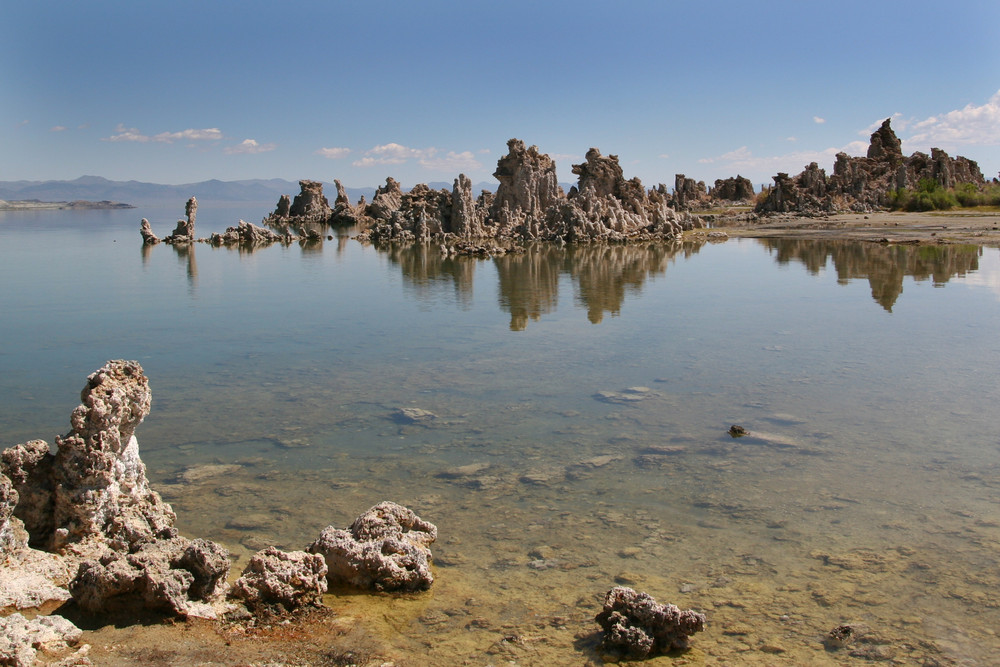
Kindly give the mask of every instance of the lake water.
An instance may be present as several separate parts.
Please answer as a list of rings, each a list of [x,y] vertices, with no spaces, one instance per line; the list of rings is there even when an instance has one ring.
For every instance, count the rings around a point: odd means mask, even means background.
[[[160,236],[170,232],[179,212],[148,207],[125,211],[0,213],[0,447],[64,433],[86,376],[110,358],[137,359],[150,377],[154,409],[136,434],[154,487],[174,506],[182,534],[219,540],[239,557],[236,571],[263,545],[301,550],[329,523],[341,527],[382,499],[400,502],[439,527],[433,589],[414,596],[330,595],[327,603],[402,654],[428,656],[428,664],[586,664],[599,637],[594,619],[606,591],[618,582],[708,614],[709,626],[681,661],[710,664],[839,664],[890,655],[901,664],[998,664],[1000,652],[1000,444],[995,411],[1000,404],[1000,253],[993,248],[758,240],[564,248],[541,247],[501,259],[443,258],[433,245],[381,252],[344,236],[313,245],[244,252],[207,246],[142,248],[137,223],[147,216]],[[198,235],[264,216],[270,207],[218,208],[200,206]],[[836,652],[823,647],[823,635],[844,622],[868,626],[868,640]],[[434,415],[413,424],[400,418],[401,408],[418,408]],[[751,436],[734,440],[726,432],[733,423],[749,429]]]

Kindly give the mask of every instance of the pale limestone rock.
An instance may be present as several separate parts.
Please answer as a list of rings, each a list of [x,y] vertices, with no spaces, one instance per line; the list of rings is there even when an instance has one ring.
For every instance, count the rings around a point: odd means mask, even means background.
[[[173,511],[148,484],[134,431],[149,412],[151,399],[148,381],[137,361],[112,361],[89,376],[78,406],[71,415],[72,431],[55,441],[59,450],[53,455],[44,441],[34,440],[3,452],[3,474],[0,489],[0,535],[7,549],[7,563],[0,576],[5,599],[18,608],[39,607],[47,600],[66,600],[66,584],[82,599],[81,606],[99,609],[110,597],[121,597],[177,613],[206,613],[195,608],[209,605],[220,593],[229,565],[227,551],[212,542],[177,538]],[[53,553],[45,553],[27,548],[24,542],[30,532],[30,542]],[[21,523],[22,516],[29,529],[20,539],[16,532]]]
[[[144,544],[133,553],[107,551],[100,559],[83,561],[69,587],[74,599],[81,608],[91,612],[98,612],[116,609],[149,609],[177,615],[215,617],[212,603],[221,601],[228,589],[226,581],[230,567],[228,551],[213,542],[176,537]]]
[[[228,227],[225,233],[221,234],[213,233],[209,238],[210,243],[217,246],[222,245],[230,246],[237,245],[247,248],[254,248],[269,245],[276,242],[281,243],[288,241],[289,237],[278,234],[272,231],[245,221],[240,220],[236,227]]]
[[[526,147],[525,143],[518,139],[510,139],[508,143],[509,154],[499,159],[494,176],[500,182],[490,212],[490,217],[495,218],[501,215],[501,210],[507,208],[512,216],[520,212],[529,218],[541,219],[545,214],[546,210],[562,196],[562,191],[558,184],[555,163],[548,155],[540,153],[537,146]]]
[[[154,245],[160,242],[160,240],[153,232],[148,219],[142,218],[140,226],[140,232],[144,245]]]
[[[28,619],[17,612],[5,617],[0,617],[0,665],[10,665],[18,667],[30,667],[34,664],[39,651],[51,659],[66,656],[66,664],[87,665],[92,664],[85,658],[88,646],[78,646],[83,632],[69,621],[61,616],[45,616]]]
[[[321,604],[322,596],[327,590],[327,566],[322,556],[301,551],[285,552],[273,547],[268,547],[253,556],[241,576],[234,585],[232,596],[241,599],[252,612],[281,610],[292,611],[306,605]]]
[[[423,520],[410,510],[393,502],[383,502],[371,508],[357,518],[347,530],[340,530],[330,526],[323,530],[319,539],[308,547],[307,551],[322,555],[329,569],[327,576],[331,586],[344,585],[381,591],[411,591],[427,589],[434,582],[429,563],[431,556],[429,546],[437,537],[437,527]]]

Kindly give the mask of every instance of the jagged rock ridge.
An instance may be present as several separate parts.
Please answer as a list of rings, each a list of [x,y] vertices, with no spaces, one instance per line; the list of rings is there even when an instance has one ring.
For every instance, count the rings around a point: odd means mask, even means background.
[[[922,180],[932,180],[944,188],[952,188],[961,183],[985,184],[985,180],[976,162],[961,156],[951,158],[944,150],[933,148],[930,155],[917,151],[907,158],[903,156],[900,141],[891,127],[891,119],[886,119],[871,136],[866,157],[852,157],[842,152],[837,154],[832,177],[814,161],[795,177],[781,172],[774,177],[774,185],[756,208],[758,214],[784,213],[811,214],[848,210],[866,212],[888,206],[891,193],[902,188],[915,189]]]
[[[437,238],[454,241],[481,239],[516,242],[532,241],[577,242],[597,240],[619,241],[674,238],[683,230],[701,226],[700,218],[677,210],[677,203],[663,184],[647,192],[638,178],[625,180],[617,155],[604,156],[596,147],[589,149],[585,162],[572,167],[579,180],[567,195],[557,183],[555,162],[535,146],[527,146],[519,138],[508,141],[508,154],[500,158],[494,175],[500,183],[495,195],[485,191],[475,199],[471,191],[471,182],[463,173],[455,180],[452,190],[434,190],[420,184],[408,193],[401,193],[397,183],[390,178],[361,216],[361,205],[353,208],[344,200],[341,219],[364,223],[367,228],[359,238],[377,243]]]

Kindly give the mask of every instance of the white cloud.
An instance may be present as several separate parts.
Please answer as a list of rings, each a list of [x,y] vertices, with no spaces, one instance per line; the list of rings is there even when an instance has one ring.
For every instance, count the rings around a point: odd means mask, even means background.
[[[189,129],[178,132],[163,132],[152,137],[153,141],[171,143],[176,140],[218,140],[223,138],[222,132],[217,128],[209,128],[205,129]]]
[[[389,144],[378,145],[365,152],[365,157],[353,162],[352,166],[363,167],[368,167],[386,165],[395,165],[402,164],[412,159],[423,160],[429,160],[439,151],[435,148],[417,149],[404,146],[397,143],[387,143]]]
[[[120,123],[115,129],[115,134],[103,140],[115,142],[125,141],[143,143],[151,142],[166,143],[172,143],[178,140],[219,140],[223,138],[222,132],[217,128],[195,129],[188,129],[177,132],[163,132],[152,136],[144,135],[136,128],[128,128]]]
[[[658,155],[658,157],[662,159],[669,159],[670,155],[666,153],[663,153]]]
[[[260,144],[255,139],[246,139],[238,145],[224,148],[224,153],[229,154],[255,154],[267,152],[274,150],[277,146],[273,143]]]
[[[54,126],[49,130],[52,132],[62,132],[68,129],[67,128],[67,127],[59,125],[55,126]]]
[[[580,163],[584,161],[583,157],[577,154],[550,154],[550,156],[555,162],[560,163]]]
[[[797,142],[798,140],[798,138],[794,136],[790,136],[786,138],[786,141],[791,142]]]
[[[966,145],[984,145],[988,146],[1000,144],[1000,90],[984,104],[978,106],[970,104],[963,108],[934,116],[912,123],[913,134],[905,140],[908,152],[915,150],[928,150],[932,147],[939,147],[947,150]]]
[[[370,155],[379,156],[380,159],[393,160],[422,159],[432,158],[439,150],[435,148],[417,149],[411,148],[395,143],[389,143],[382,145],[375,146],[365,154]]]
[[[820,117],[818,116],[814,116],[813,119],[814,123],[819,124],[823,124],[826,122],[825,118]]]
[[[483,165],[477,160],[471,151],[466,151],[459,153],[449,151],[444,157],[436,158],[424,158],[419,160],[419,164],[424,167],[429,169],[445,171],[474,171],[482,168]]]
[[[342,147],[325,147],[315,151],[315,153],[329,159],[337,159],[344,158],[352,152],[350,148]]]

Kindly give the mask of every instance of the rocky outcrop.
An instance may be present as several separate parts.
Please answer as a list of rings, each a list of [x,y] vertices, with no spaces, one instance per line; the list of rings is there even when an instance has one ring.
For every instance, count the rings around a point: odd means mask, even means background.
[[[27,534],[24,529],[23,524],[18,518],[14,516],[14,511],[18,503],[19,496],[11,481],[6,475],[0,474],[0,558],[16,552],[27,546]]]
[[[900,189],[916,189],[922,181],[931,181],[944,188],[952,188],[963,183],[985,185],[985,180],[976,162],[963,157],[952,158],[940,149],[933,148],[931,156],[917,151],[909,157],[903,157],[900,141],[892,129],[890,119],[886,119],[870,138],[870,143],[865,157],[852,157],[842,152],[837,154],[831,177],[814,162],[794,178],[782,172],[774,177],[774,184],[756,209],[759,214],[790,213],[809,215],[844,210],[867,212],[888,206],[892,193]]]
[[[289,210],[289,217],[301,219],[302,222],[325,222],[329,220],[332,210],[327,199],[323,193],[323,184],[317,181],[305,180],[299,180],[300,192],[293,200]]]
[[[327,578],[331,586],[346,586],[383,591],[412,591],[428,589],[434,581],[429,564],[432,557],[429,547],[437,538],[437,527],[423,520],[410,510],[393,502],[383,502],[371,508],[356,519],[346,531],[330,526],[323,530],[319,538],[307,548],[308,552],[321,555],[328,568]]]
[[[222,234],[213,233],[209,238],[210,243],[217,246],[224,245],[228,246],[237,245],[250,248],[254,248],[275,243],[290,243],[293,237],[289,234],[282,235],[265,228],[240,220],[237,226],[227,228],[226,232]]]
[[[139,456],[135,429],[149,413],[151,401],[150,385],[139,364],[133,361],[111,361],[88,377],[79,406],[72,412],[70,433],[56,439],[57,450],[53,455],[45,441],[33,440],[3,452],[3,475],[0,482],[0,537],[4,544],[8,558],[3,575],[32,585],[19,592],[15,606],[26,606],[28,600],[61,599],[60,591],[66,586],[84,609],[102,609],[111,602],[180,614],[211,614],[210,606],[222,598],[229,567],[228,554],[221,546],[202,540],[190,541],[177,535],[174,512],[149,485],[144,465]],[[28,548],[29,543],[47,553]]]
[[[508,154],[500,158],[493,176],[500,182],[490,210],[490,218],[494,219],[515,216],[537,219],[544,215],[548,208],[564,195],[558,184],[555,163],[548,155],[540,153],[537,146],[526,147],[525,143],[518,139],[510,139],[508,143]]]
[[[588,150],[585,162],[572,166],[580,180],[566,195],[556,181],[555,162],[535,146],[527,147],[522,140],[513,139],[508,142],[509,154],[499,159],[495,175],[500,182],[496,195],[484,193],[474,200],[469,179],[460,174],[451,192],[431,190],[420,184],[410,192],[399,195],[399,207],[384,211],[368,206],[373,226],[358,237],[379,244],[397,241],[440,239],[450,255],[449,245],[477,240],[514,244],[537,240],[554,242],[623,241],[674,238],[683,230],[702,226],[698,217],[675,210],[673,200],[663,184],[648,192],[637,177],[626,181],[616,155],[604,156],[596,147]]]
[[[356,207],[352,205],[348,196],[345,188],[339,180],[334,181],[337,190],[337,194],[334,205],[329,224],[337,226],[349,226],[366,224],[368,220],[366,211],[367,207],[363,197]]]
[[[84,561],[68,587],[74,599],[81,608],[92,613],[134,609],[153,610],[169,615],[215,617],[216,611],[213,605],[221,601],[228,590],[227,578],[230,568],[228,553],[224,548],[208,540],[176,538],[145,543],[133,552],[109,551],[97,559]]]
[[[178,221],[173,233],[163,239],[164,243],[175,244],[192,243],[195,239],[195,222],[198,203],[195,197],[191,197],[187,202],[185,208],[186,219]]]
[[[323,184],[317,181],[307,180],[299,180],[300,192],[290,201],[288,195],[281,195],[274,211],[264,219],[262,224],[271,227],[278,227],[284,229],[293,226],[300,226],[309,224],[324,225],[329,225],[334,212],[323,192]]]
[[[148,219],[142,218],[140,225],[140,232],[144,245],[154,245],[160,242],[160,240],[153,232]]]
[[[322,596],[327,590],[327,566],[322,556],[301,551],[285,552],[273,547],[268,547],[253,556],[241,576],[233,586],[233,597],[241,599],[251,611],[270,613],[296,610],[303,606],[321,603]]]
[[[738,176],[725,179],[717,179],[712,187],[709,191],[709,198],[714,201],[725,202],[752,202],[755,197],[754,187],[751,181],[744,177],[737,175]]]
[[[705,616],[692,610],[682,611],[673,604],[659,604],[650,595],[625,587],[614,587],[606,594],[603,609],[595,618],[604,631],[601,649],[618,653],[632,659],[667,653],[674,649],[684,649],[688,647],[690,638],[694,633],[704,630],[706,622]]]
[[[707,202],[708,196],[705,183],[687,177],[683,174],[676,174],[673,197],[673,204],[676,209],[681,210],[688,210],[699,207]]]
[[[35,664],[39,651],[46,657],[45,664],[75,665],[91,665],[86,656],[88,645],[79,645],[83,632],[71,622],[60,616],[44,616],[29,619],[17,612],[5,617],[0,617],[0,665],[8,665],[16,667],[30,667]]]

